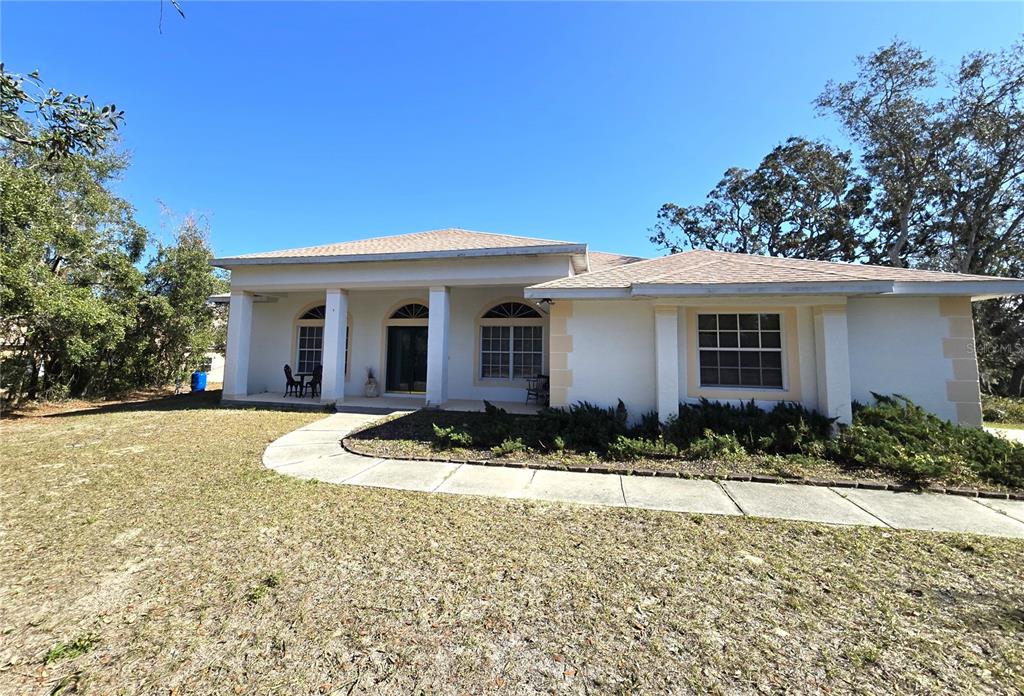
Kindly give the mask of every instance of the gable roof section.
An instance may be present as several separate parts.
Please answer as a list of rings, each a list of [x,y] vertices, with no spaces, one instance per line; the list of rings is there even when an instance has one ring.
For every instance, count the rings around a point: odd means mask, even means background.
[[[214,259],[213,265],[226,267],[261,264],[279,264],[332,263],[429,259],[461,257],[503,256],[531,254],[567,254],[580,257],[578,270],[585,270],[586,245],[572,242],[473,231],[456,228],[435,230],[315,246],[233,256]]]
[[[669,297],[715,294],[740,294],[760,292],[794,294],[951,294],[987,297],[1024,293],[1024,280],[977,275],[760,256],[702,250],[692,250],[673,255],[630,263],[544,283],[527,288],[527,296],[537,298],[627,297],[632,296]]]
[[[591,272],[613,268],[640,261],[647,260],[641,257],[631,256],[607,252],[589,251],[588,254]]]

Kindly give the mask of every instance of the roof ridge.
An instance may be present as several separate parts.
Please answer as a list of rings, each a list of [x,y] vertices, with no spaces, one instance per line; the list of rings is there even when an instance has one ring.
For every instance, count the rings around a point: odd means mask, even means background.
[[[657,283],[658,280],[672,273],[672,271],[667,271],[650,277],[636,280],[631,283],[646,284],[650,284]],[[701,268],[714,262],[716,260],[711,258],[704,259],[699,259],[690,266],[690,269]],[[705,250],[691,250],[694,251],[707,251]],[[660,257],[663,258],[671,258],[669,257]]]
[[[817,272],[825,273],[846,279],[857,279],[857,275],[846,274],[832,268],[835,265],[848,265],[871,266],[867,264],[848,264],[845,262],[834,262],[809,259],[803,259],[787,257],[779,257],[749,254],[739,254],[742,256],[746,256],[750,262],[761,266],[770,267],[779,267],[772,260],[780,260],[784,263],[790,263],[794,261],[801,262],[807,262],[820,267]]]

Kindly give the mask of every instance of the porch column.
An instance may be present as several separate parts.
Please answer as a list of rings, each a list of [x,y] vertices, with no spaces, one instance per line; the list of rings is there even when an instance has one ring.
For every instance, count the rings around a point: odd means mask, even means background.
[[[450,305],[449,287],[430,287],[429,295],[426,406],[431,407],[439,407],[447,401],[448,371],[448,340]]]
[[[852,421],[851,386],[848,341],[847,314],[845,306],[822,306],[814,309],[815,344],[818,397],[818,410],[831,418],[837,418],[838,424],[848,424]]]
[[[243,396],[248,393],[248,373],[252,324],[253,294],[244,291],[232,290],[230,296],[226,353],[223,389],[223,398]]]
[[[658,417],[662,424],[679,415],[679,364],[680,356],[678,346],[678,323],[679,309],[674,306],[654,306],[654,319],[656,398]]]
[[[323,370],[321,390],[321,402],[344,402],[348,301],[347,291],[339,289],[327,289],[326,294],[322,362]]]

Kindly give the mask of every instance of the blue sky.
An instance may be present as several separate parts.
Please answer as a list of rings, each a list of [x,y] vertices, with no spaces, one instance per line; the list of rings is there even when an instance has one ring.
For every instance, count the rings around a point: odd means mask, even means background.
[[[662,202],[699,203],[728,166],[751,166],[790,134],[843,142],[832,120],[816,117],[811,103],[828,79],[850,79],[856,57],[900,36],[952,66],[968,51],[1004,48],[1024,31],[1024,3],[853,4],[683,3],[636,4],[220,3],[182,1],[188,19],[182,20],[165,3],[162,35],[158,31],[159,3],[151,2],[3,3],[1,56],[10,72],[40,71],[48,84],[116,104],[127,112],[122,141],[134,160],[118,190],[136,205],[140,221],[159,232],[159,199],[178,212],[205,212],[211,221],[213,249],[220,255],[307,245],[450,226],[587,242],[594,249],[652,255],[647,233]]]

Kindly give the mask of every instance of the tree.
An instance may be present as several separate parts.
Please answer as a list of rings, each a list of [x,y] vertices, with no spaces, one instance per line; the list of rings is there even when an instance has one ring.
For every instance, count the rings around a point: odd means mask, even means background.
[[[797,138],[791,138],[767,155],[753,172],[738,167],[727,170],[723,178],[709,194],[707,203],[699,206],[680,206],[670,203],[662,205],[651,241],[672,253],[692,247],[766,255],[846,261],[854,261],[863,254],[864,236],[859,224],[870,200],[870,186],[853,170],[851,153],[835,149],[823,143]]]
[[[842,83],[829,82],[816,102],[819,112],[837,117],[858,149],[858,157],[794,138],[768,155],[755,172],[731,168],[703,206],[662,205],[652,241],[673,253],[689,246],[826,260],[864,260],[876,264],[1024,278],[1024,41],[1002,52],[969,54],[951,75],[942,76],[937,65],[918,49],[898,40],[859,60],[856,79]],[[975,328],[984,389],[1024,396],[1024,298],[1012,298],[975,304]]]
[[[209,264],[213,257],[207,241],[208,229],[195,216],[185,217],[172,245],[158,244],[156,252],[148,264],[145,273],[147,294],[141,307],[142,329],[148,343],[146,347],[147,364],[139,379],[149,379],[156,387],[183,378],[200,364],[204,355],[216,343],[218,336],[214,321],[214,311],[207,300],[217,289],[218,284]]]
[[[113,193],[110,185],[128,168],[127,158],[113,150],[112,134],[121,118],[104,122],[91,102],[74,99],[54,108],[68,111],[52,119],[53,110],[35,111],[36,122],[25,121],[12,105],[24,98],[5,90],[20,78],[4,76],[3,138],[0,152],[0,298],[0,394],[9,404],[27,398],[114,393],[164,382],[197,362],[213,338],[212,315],[205,302],[215,282],[204,232],[193,225],[177,234],[174,245],[158,245],[150,261],[142,267],[149,243],[149,233],[135,221],[133,206]]]
[[[123,121],[123,111],[118,111],[113,103],[99,108],[87,97],[51,89],[44,91],[38,72],[32,72],[26,77],[8,73],[0,62],[0,137],[10,142],[40,151],[51,161],[75,153],[97,154],[105,149]]]

